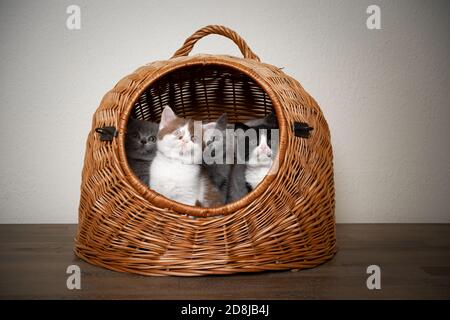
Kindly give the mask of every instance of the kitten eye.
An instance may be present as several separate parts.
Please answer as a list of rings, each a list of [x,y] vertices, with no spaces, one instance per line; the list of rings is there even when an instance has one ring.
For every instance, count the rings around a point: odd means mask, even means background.
[[[174,135],[178,137],[181,135],[181,131],[178,129],[174,131]]]
[[[156,137],[154,136],[150,136],[150,138],[149,138],[151,142],[155,142],[156,141]]]
[[[139,138],[139,134],[135,132],[136,133],[132,133],[131,136],[134,138]]]
[[[214,136],[212,137],[207,141],[207,145],[209,145],[215,141],[216,139],[216,137]]]

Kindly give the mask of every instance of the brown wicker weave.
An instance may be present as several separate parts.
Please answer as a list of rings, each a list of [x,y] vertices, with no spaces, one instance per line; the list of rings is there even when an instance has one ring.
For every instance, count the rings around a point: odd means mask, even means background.
[[[169,60],[150,63],[124,78],[104,97],[94,115],[92,129],[88,136],[82,179],[78,230],[76,238],[76,255],[90,263],[118,271],[150,275],[170,275],[189,276],[289,269],[300,269],[313,267],[331,258],[336,250],[334,208],[334,189],[332,155],[329,128],[318,105],[296,80],[288,76],[277,67],[260,62],[241,37],[228,28],[212,25],[201,29],[188,38],[181,48]],[[231,121],[240,121],[263,116],[275,109],[280,128],[279,167],[277,174],[267,176],[255,190],[240,200],[222,207],[212,208],[191,207],[165,198],[145,186],[131,171],[128,165],[124,147],[124,138],[129,117],[158,121],[163,107],[167,104],[171,106],[178,115],[203,120],[214,120],[225,111]],[[220,55],[188,55],[197,41],[208,34],[218,34],[232,39],[238,46],[245,58]],[[294,122],[303,122],[314,128],[309,139],[294,135]],[[117,127],[117,136],[111,135],[111,141],[103,141],[95,128]]]

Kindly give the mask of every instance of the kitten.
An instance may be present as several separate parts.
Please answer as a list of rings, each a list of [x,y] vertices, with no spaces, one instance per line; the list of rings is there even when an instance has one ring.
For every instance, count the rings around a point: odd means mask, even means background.
[[[202,146],[202,139],[196,135],[196,131],[202,132],[199,130],[194,130],[194,121],[191,119],[186,119],[177,117],[171,108],[166,106],[162,112],[157,139],[157,152],[150,168],[150,187],[157,192],[168,198],[178,202],[193,206],[201,202],[202,185],[199,181],[201,180]]]
[[[246,165],[249,155],[249,141],[250,139],[245,136],[250,128],[250,127],[245,124],[237,121],[234,125],[234,150],[233,148],[234,156],[234,162],[230,171],[229,182],[229,187],[227,193],[227,203],[234,202],[240,199],[246,195],[246,194],[252,190],[249,190],[245,179]]]
[[[219,195],[218,202],[224,204],[226,202],[229,179],[229,177],[232,165],[226,163],[227,147],[226,133],[227,125],[227,114],[223,114],[214,122],[208,123],[203,125],[203,169],[213,185],[209,188],[214,187]]]
[[[125,141],[125,147],[128,163],[134,173],[144,184],[149,185],[149,168],[156,154],[156,138],[158,130],[158,124],[153,122],[133,119],[130,118],[127,127],[127,131]]]
[[[235,127],[236,131],[236,162],[231,170],[227,202],[231,202],[236,201],[244,196],[255,188],[264,178],[268,173],[273,163],[273,160],[277,150],[277,144],[272,147],[272,129],[277,129],[276,119],[274,118],[269,122],[251,127],[243,123],[236,123]]]

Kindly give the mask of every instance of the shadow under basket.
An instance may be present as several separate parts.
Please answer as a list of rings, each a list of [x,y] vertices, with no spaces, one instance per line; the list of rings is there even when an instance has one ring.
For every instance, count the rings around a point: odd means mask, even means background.
[[[75,251],[77,256],[93,264],[117,271],[149,275],[169,275],[190,276],[310,268],[329,260],[336,251],[334,201],[333,162],[329,128],[318,105],[296,80],[283,73],[280,68],[261,62],[239,35],[225,27],[212,25],[199,30],[190,37],[171,59],[147,64],[121,80],[102,100],[93,117],[92,128],[88,136],[82,178],[78,229],[75,241]],[[280,128],[276,170],[265,178],[254,190],[238,201],[216,208],[204,208],[188,206],[163,197],[143,184],[129,168],[124,146],[127,123],[130,117],[144,120],[159,121],[162,110],[165,105],[170,105],[178,116],[214,121],[223,113],[227,113],[230,122],[243,121],[264,116],[274,110]],[[221,55],[188,55],[197,41],[208,34],[218,34],[229,38],[237,44],[244,58]]]

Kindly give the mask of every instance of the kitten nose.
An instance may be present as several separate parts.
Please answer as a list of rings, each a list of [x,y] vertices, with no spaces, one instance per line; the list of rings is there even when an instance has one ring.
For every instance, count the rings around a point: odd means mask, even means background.
[[[142,139],[140,140],[141,144],[145,144],[148,142],[144,139]]]

